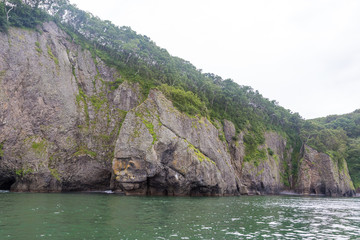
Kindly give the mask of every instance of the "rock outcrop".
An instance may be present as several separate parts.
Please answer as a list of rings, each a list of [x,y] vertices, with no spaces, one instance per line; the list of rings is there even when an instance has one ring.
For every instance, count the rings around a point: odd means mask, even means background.
[[[191,118],[175,109],[169,101],[158,90],[152,90],[147,100],[139,106],[128,113],[121,130],[115,149],[115,157],[113,163],[113,168],[115,175],[115,185],[121,190],[129,194],[201,195],[233,195],[238,193],[234,170],[231,165],[230,156],[226,149],[225,145],[218,137],[219,132],[206,118]]]
[[[290,158],[285,156],[290,156],[290,151],[286,149],[286,140],[278,134],[274,132],[265,132],[265,143],[258,148],[266,153],[265,158],[251,161],[245,161],[245,145],[243,139],[245,133],[239,133],[236,137],[235,127],[230,121],[224,121],[224,132],[232,157],[232,165],[235,169],[240,182],[240,194],[279,194],[282,190],[289,188],[283,183],[288,182],[281,174],[284,172],[284,165],[290,164]]]
[[[68,36],[53,23],[46,23],[37,32],[14,28],[10,29],[8,34],[0,34],[0,142],[2,150],[0,165],[0,188],[10,189],[16,191],[52,191],[95,190],[108,189],[111,176],[111,162],[119,129],[127,111],[138,105],[142,97],[138,85],[124,82],[117,88],[112,90],[113,85],[119,84],[120,75],[114,70],[108,67],[99,59],[93,58],[89,51],[85,50],[68,40]]]
[[[340,169],[327,155],[318,153],[306,146],[296,186],[285,172],[292,168],[291,149],[284,137],[275,132],[267,131],[264,136],[265,142],[257,149],[262,152],[262,157],[257,159],[246,159],[245,131],[237,133],[233,123],[226,120],[222,123],[201,117],[189,116],[178,111],[159,90],[151,90],[149,96],[143,96],[139,85],[124,80],[117,70],[110,67],[86,50],[72,42],[66,34],[53,23],[46,23],[36,31],[11,28],[7,34],[0,33],[0,189],[10,189],[14,191],[52,192],[71,191],[105,190],[109,189],[127,194],[215,196],[246,194],[277,194],[284,190],[294,189],[304,194],[313,193],[333,196],[354,194],[346,164]]]
[[[303,149],[303,156],[300,161],[300,166],[298,179],[297,184],[297,192],[308,195],[309,194],[321,194],[329,196],[354,196],[355,194],[354,187],[350,178],[346,162],[344,161],[340,164],[332,159],[326,154],[318,152],[310,147],[305,145]]]

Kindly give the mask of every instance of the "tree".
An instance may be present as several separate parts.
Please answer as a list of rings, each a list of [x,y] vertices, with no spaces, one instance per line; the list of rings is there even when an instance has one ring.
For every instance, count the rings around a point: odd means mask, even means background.
[[[2,32],[6,32],[8,28],[8,22],[6,16],[6,10],[4,2],[1,1],[0,4],[0,31]]]
[[[9,22],[9,15],[10,11],[12,11],[17,5],[7,1],[8,0],[4,0],[5,4],[5,9],[7,22]]]

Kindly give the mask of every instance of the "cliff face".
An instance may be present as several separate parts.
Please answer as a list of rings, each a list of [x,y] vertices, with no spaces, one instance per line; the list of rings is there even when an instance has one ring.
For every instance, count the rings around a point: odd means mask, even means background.
[[[263,159],[259,159],[255,161],[245,161],[245,145],[243,139],[245,133],[241,133],[236,136],[235,127],[231,122],[225,120],[224,127],[224,131],[231,155],[232,165],[236,169],[236,173],[241,184],[239,189],[241,194],[277,194],[287,188],[284,184],[285,180],[282,178],[281,173],[284,172],[284,164],[289,164],[290,160],[285,157],[290,156],[290,152],[286,148],[286,140],[278,134],[274,132],[265,132],[265,143],[258,148],[266,152],[266,157]],[[270,155],[269,150],[272,151]]]
[[[0,163],[0,188],[10,188],[15,191],[55,191],[108,189],[111,176],[111,160],[113,155],[114,145],[122,121],[127,111],[136,106],[140,100],[139,86],[124,83],[114,91],[110,90],[118,77],[116,71],[107,67],[98,59],[93,59],[90,53],[73,44],[67,40],[67,36],[53,23],[47,23],[37,32],[11,28],[9,34],[0,34],[0,69],[1,73],[0,102],[0,140],[3,152]]]
[[[231,165],[230,157],[225,145],[218,137],[219,132],[207,119],[191,118],[177,111],[172,105],[159,91],[153,90],[146,101],[136,108],[129,112],[123,124],[115,149],[115,158],[113,162],[113,167],[115,175],[115,184],[117,188],[130,194],[146,194],[195,195],[232,195],[238,193],[234,170]]]
[[[297,191],[302,194],[323,194],[329,196],[354,196],[354,187],[350,178],[346,162],[344,161],[342,166],[339,166],[339,164],[331,159],[327,154],[320,153],[310,147],[305,145],[303,151],[303,156],[300,161],[300,165],[299,176],[297,183]]]
[[[284,190],[290,190],[290,186],[285,184],[290,179],[284,179],[285,167],[291,165],[291,148],[287,147],[287,141],[276,132],[265,132],[265,143],[258,148],[266,153],[264,158],[245,161],[245,145],[243,139],[245,132],[237,134],[232,123],[225,120],[224,124],[212,122],[205,118],[191,117],[175,109],[159,90],[151,90],[149,96],[142,96],[139,84],[123,82],[119,73],[85,50],[69,41],[67,36],[53,23],[46,23],[37,32],[11,28],[8,34],[0,34],[0,189],[10,189],[14,191],[70,191],[103,190],[110,189],[128,194],[175,195],[226,195],[249,194],[277,194]],[[304,153],[304,159],[301,163],[296,190],[305,194],[315,192],[330,195],[353,195],[353,190],[346,166],[339,170],[327,155],[318,153],[310,154],[313,150],[309,149],[310,153]],[[316,168],[317,164],[329,168]]]

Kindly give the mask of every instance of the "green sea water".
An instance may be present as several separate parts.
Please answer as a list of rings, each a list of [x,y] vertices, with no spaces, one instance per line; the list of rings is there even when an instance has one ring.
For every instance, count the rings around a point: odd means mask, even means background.
[[[222,197],[130,197],[102,193],[64,193],[60,194],[18,193],[0,192],[0,239],[131,239],[360,239],[360,198],[332,198],[285,196],[256,196]]]

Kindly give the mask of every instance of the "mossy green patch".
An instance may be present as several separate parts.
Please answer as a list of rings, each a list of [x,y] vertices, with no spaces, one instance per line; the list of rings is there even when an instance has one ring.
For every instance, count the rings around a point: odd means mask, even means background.
[[[116,80],[112,82],[105,82],[105,84],[109,86],[110,90],[110,91],[114,91],[125,81],[120,78],[116,78]]]
[[[35,48],[39,55],[41,55],[43,52],[41,48],[40,44],[37,40],[37,42],[35,42],[35,46],[37,46]]]
[[[107,101],[107,100],[103,94],[98,94],[100,95],[94,95],[90,97],[89,98],[89,99],[93,106],[96,113],[100,112],[99,111],[102,107]]]
[[[261,161],[266,159],[266,153],[265,149],[256,149],[256,150],[250,153],[251,154],[246,154],[244,160],[245,161],[247,162],[254,161],[254,162],[257,167],[260,162]],[[245,151],[246,153],[246,150]]]
[[[46,143],[44,140],[40,142],[33,142],[31,146],[31,147],[35,152],[42,153],[45,151],[46,147]]]
[[[22,168],[15,170],[16,177],[17,176],[21,178],[28,174],[30,174],[34,172],[35,171],[31,168]]]
[[[78,147],[78,151],[74,153],[74,157],[75,156],[87,155],[93,158],[95,158],[97,155],[97,153],[92,151],[87,148],[87,146],[81,145]]]
[[[1,159],[4,155],[4,153],[3,146],[4,148],[4,143],[0,143],[0,157]]]
[[[277,165],[279,165],[279,156],[276,154],[274,154],[273,157]]]
[[[157,136],[154,130],[154,125],[150,122],[144,119],[142,119],[142,120],[146,127],[149,131],[149,132],[152,136],[153,137],[153,141],[152,144],[154,144],[157,140]]]
[[[43,156],[46,152],[48,145],[48,143],[46,139],[43,139],[39,137],[35,136],[34,136],[26,139],[25,140],[26,143],[30,143],[31,144],[31,148],[30,149],[35,153],[40,156]],[[40,139],[42,140],[39,140]]]
[[[224,132],[219,132],[219,139],[224,142],[226,141],[225,137],[223,133]]]
[[[48,44],[47,46],[47,52],[51,59],[53,60],[57,67],[59,67],[59,62],[58,58],[56,58],[52,52],[51,48]]]
[[[198,129],[197,124],[197,122],[196,121],[192,121],[192,128],[197,129]]]
[[[72,73],[76,81],[77,81],[77,78],[75,70],[75,66],[73,64],[72,66]]]
[[[263,175],[264,169],[263,167],[261,170],[256,173],[256,176],[260,176],[262,173]]]
[[[153,139],[152,145],[153,144],[159,139],[157,139],[157,135],[154,129],[154,125],[149,121],[145,119],[142,113],[138,112],[135,112],[136,116],[140,118],[148,130],[151,135],[152,135]],[[148,109],[146,109],[148,114],[149,117],[150,115],[150,113]]]
[[[119,136],[121,128],[122,128],[122,125],[125,120],[127,113],[128,112],[123,110],[117,109],[116,108],[117,112],[116,114],[116,118],[118,121],[118,127],[116,127],[112,130],[111,135],[116,137]]]
[[[58,169],[50,168],[49,169],[51,174],[54,178],[60,182],[61,180],[60,175],[57,170]]]
[[[5,76],[6,72],[7,71],[4,70],[0,71],[0,85],[2,81],[4,76]]]
[[[99,135],[100,139],[104,140],[102,141],[107,141],[107,142],[111,140],[111,136],[105,134],[101,134]]]
[[[78,105],[81,106],[81,103],[83,103],[84,112],[85,114],[85,119],[88,127],[89,125],[89,121],[90,119],[88,109],[87,101],[87,97],[83,90],[82,89],[80,85],[78,85],[79,93],[76,97],[76,100]]]
[[[160,117],[157,113],[156,115],[158,122],[159,127],[161,127],[163,125],[160,119]]]
[[[206,156],[197,148],[186,140],[183,140],[188,144],[188,148],[192,150],[195,154],[197,158],[200,162],[203,162],[204,160],[215,165],[216,165],[216,163]]]

